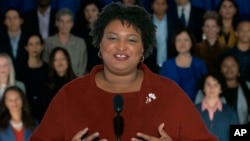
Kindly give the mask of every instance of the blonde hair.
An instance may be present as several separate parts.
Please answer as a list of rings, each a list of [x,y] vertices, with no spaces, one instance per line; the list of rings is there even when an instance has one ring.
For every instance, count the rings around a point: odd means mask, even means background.
[[[14,66],[12,60],[8,54],[6,53],[0,53],[0,58],[6,58],[8,60],[8,64],[10,68],[10,70],[7,82],[7,86],[10,86],[15,85],[15,73]]]

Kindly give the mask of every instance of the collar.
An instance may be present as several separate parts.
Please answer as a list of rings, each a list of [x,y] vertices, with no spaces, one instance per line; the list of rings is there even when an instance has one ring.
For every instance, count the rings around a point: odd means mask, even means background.
[[[37,14],[40,16],[48,16],[50,14],[51,10],[51,6],[49,6],[44,13],[45,14],[40,13],[38,9],[37,10]]]
[[[218,100],[214,108],[209,107],[205,99],[202,101],[202,111],[208,110],[212,110],[217,111],[215,110],[222,111],[222,103],[220,99]]]
[[[182,10],[184,8],[185,9],[185,13],[192,11],[191,10],[191,3],[190,2],[184,6],[177,6],[177,9],[180,14]]]
[[[158,21],[159,22],[168,20],[167,19],[167,15],[165,14],[163,18],[160,20],[154,15],[156,14],[153,14],[153,20],[154,22]]]
[[[19,41],[19,40],[21,36],[21,29],[15,38],[10,35],[10,32],[8,32],[8,35],[12,41]]]

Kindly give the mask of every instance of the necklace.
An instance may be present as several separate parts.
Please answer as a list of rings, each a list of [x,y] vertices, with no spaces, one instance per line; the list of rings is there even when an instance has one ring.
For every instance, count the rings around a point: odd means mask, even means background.
[[[23,127],[23,122],[16,123],[11,120],[10,123],[14,129],[19,129]]]

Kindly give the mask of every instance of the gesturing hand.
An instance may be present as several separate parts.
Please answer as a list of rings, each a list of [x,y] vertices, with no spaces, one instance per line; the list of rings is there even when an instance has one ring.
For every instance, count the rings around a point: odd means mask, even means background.
[[[100,135],[98,134],[100,133],[96,132],[82,139],[82,135],[83,136],[88,132],[88,128],[84,128],[86,129],[81,130],[73,136],[72,140],[70,141],[91,141],[98,137]],[[102,140],[98,140],[101,141],[107,141],[107,139],[100,139]]]
[[[158,128],[158,131],[160,135],[160,138],[155,137],[142,133],[140,133],[140,132],[136,134],[137,136],[138,138],[132,138],[131,137],[131,141],[144,141],[142,140],[149,141],[172,141],[171,137],[164,131],[164,123],[161,123]],[[137,139],[140,138],[142,139]]]

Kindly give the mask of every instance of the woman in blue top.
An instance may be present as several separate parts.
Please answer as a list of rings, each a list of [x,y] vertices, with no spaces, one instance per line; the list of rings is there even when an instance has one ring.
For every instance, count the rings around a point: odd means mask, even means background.
[[[179,29],[174,35],[172,39],[172,43],[173,51],[176,52],[177,56],[163,63],[160,73],[163,76],[168,77],[177,83],[187,94],[191,99],[193,102],[194,100],[198,90],[198,88],[197,84],[199,79],[207,73],[207,69],[203,60],[197,58],[192,55],[195,45],[195,41],[194,37],[191,32],[187,29]]]
[[[202,79],[201,88],[201,89],[205,96],[201,103],[197,104],[196,106],[201,116],[209,131],[217,137],[218,141],[229,141],[230,134],[230,125],[237,124],[239,124],[237,114],[235,110],[230,106],[226,104],[223,104],[221,100],[220,101],[220,96],[224,91],[225,86],[223,86],[223,80],[224,80],[221,75],[214,73],[209,73]]]

